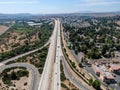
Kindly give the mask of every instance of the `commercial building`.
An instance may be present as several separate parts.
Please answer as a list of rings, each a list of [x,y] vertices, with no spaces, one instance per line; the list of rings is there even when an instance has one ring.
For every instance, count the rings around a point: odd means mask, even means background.
[[[92,65],[92,67],[94,71],[101,81],[102,80],[103,82],[110,83],[114,83],[115,79],[114,81],[114,77],[107,68],[104,64],[100,64],[96,63]]]

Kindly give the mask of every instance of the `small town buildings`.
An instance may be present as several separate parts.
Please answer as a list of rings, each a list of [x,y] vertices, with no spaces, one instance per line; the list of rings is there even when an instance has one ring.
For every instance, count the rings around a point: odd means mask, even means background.
[[[114,83],[115,79],[114,81],[114,77],[109,71],[104,64],[98,64],[96,63],[92,65],[92,67],[95,73],[100,79],[101,80],[104,82],[109,83]]]
[[[119,74],[120,74],[120,66],[118,65],[111,64],[109,70],[114,73]]]

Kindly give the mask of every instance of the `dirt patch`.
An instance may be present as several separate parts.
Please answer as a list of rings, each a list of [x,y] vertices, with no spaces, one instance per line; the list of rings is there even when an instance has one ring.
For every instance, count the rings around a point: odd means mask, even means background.
[[[35,42],[39,40],[37,33],[33,35],[32,34],[29,38],[25,35],[27,34],[21,34],[17,32],[6,32],[6,37],[2,38],[1,37],[0,46],[0,53],[1,53],[13,50],[22,46],[26,45],[26,43],[30,43],[28,44],[31,45]],[[2,30],[1,32],[3,32]]]
[[[4,84],[3,83],[1,79],[0,81],[0,86],[1,84],[0,89],[1,90],[30,90],[30,88],[32,77],[32,73],[29,69],[29,77],[21,77],[20,80],[12,80],[13,86],[8,86]],[[15,69],[15,71],[16,71],[16,70]]]
[[[68,87],[69,87],[70,90],[79,90],[76,86],[75,88],[75,84],[74,86],[68,79],[64,81],[64,84]],[[65,90],[67,89],[63,89],[61,90]]]
[[[5,25],[0,25],[0,35],[5,32],[8,28],[9,27],[3,26]]]
[[[120,21],[118,21],[117,24],[120,25]]]

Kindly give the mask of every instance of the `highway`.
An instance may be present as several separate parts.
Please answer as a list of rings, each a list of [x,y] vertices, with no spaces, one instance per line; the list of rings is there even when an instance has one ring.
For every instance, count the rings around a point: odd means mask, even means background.
[[[13,63],[15,64],[6,65],[2,65],[0,68],[0,72],[1,72],[6,69],[14,67],[23,67],[27,68],[27,69],[32,71],[32,77],[30,90],[37,90],[38,86],[39,74],[38,69],[34,66],[30,64],[24,63]]]
[[[8,68],[15,67],[25,67],[32,70],[32,74],[33,76],[31,84],[30,90],[48,90],[46,89],[50,90],[49,89],[51,86],[51,84],[50,84],[52,80],[52,72],[50,72],[54,69],[53,67],[55,66],[53,66],[55,59],[56,44],[57,38],[56,40],[57,34],[57,20],[55,20],[55,27],[52,35],[49,40],[45,45],[40,48],[27,52],[23,54],[21,54],[12,58],[5,60],[0,63],[0,69],[1,71]],[[50,43],[50,44],[47,57],[46,60],[46,62],[44,68],[43,73],[41,77],[41,78],[42,79],[38,78],[39,73],[38,75],[38,70],[36,71],[34,67],[33,69],[33,66],[29,64],[22,63],[18,63],[7,65],[5,65],[6,63],[14,60],[19,58],[30,54],[42,49],[42,48],[46,47],[49,43]],[[39,82],[40,79],[41,82]],[[38,82],[40,83],[37,83]]]
[[[57,23],[58,23],[57,26],[57,31],[58,29],[57,35],[57,39],[56,52],[55,60],[54,65],[54,74],[53,72],[54,76],[53,74],[54,80],[53,83],[54,81],[53,85],[53,89],[51,90],[61,90],[61,86],[60,75],[60,61],[61,53],[60,55],[61,43],[60,30],[60,22],[58,18]]]
[[[64,71],[67,77],[68,79],[69,77],[69,79],[74,85],[80,89],[85,90],[92,90],[94,89],[90,87],[82,81],[80,81],[79,77],[77,77],[71,72],[71,68],[68,66],[66,65],[68,65],[65,59],[62,51],[61,43],[61,39],[60,35],[61,37],[60,32],[60,22],[58,18],[57,23],[58,23],[57,26],[57,31],[58,29],[57,36],[57,40],[56,44],[57,42],[56,47],[57,45],[56,49],[56,53],[54,66],[54,70],[53,77],[54,77],[53,82],[53,88],[50,90],[61,90],[61,86],[60,75],[60,60],[64,61],[63,62]]]
[[[82,90],[93,90],[93,87],[92,89],[82,81],[81,80],[79,77],[74,75],[73,73],[74,73],[71,69],[67,63],[67,62],[64,57],[62,50],[61,44],[61,40],[60,29],[61,31],[60,24],[61,26],[60,21],[59,19],[55,19],[55,24],[54,29],[52,35],[47,43],[42,47],[38,49],[33,50],[28,52],[14,57],[4,61],[0,63],[0,69],[1,71],[7,68],[14,67],[25,67],[31,70],[32,70],[32,74],[33,76],[30,89],[33,90],[61,90],[60,72],[60,61],[62,58],[64,70],[65,74],[70,81],[77,87]],[[50,43],[47,56],[43,71],[41,77],[42,78],[39,78],[38,69],[36,72],[36,68],[33,66],[29,64],[22,63],[18,63],[4,66],[6,65],[3,65],[10,61],[12,61],[19,58],[27,55],[42,49],[43,48],[49,44]]]
[[[39,85],[38,90],[50,90],[52,85],[51,84],[52,80],[54,79],[52,77],[53,73],[52,75],[54,65],[55,57],[56,52],[55,54],[56,50],[56,44],[57,30],[57,20],[55,20],[55,25],[53,33],[50,40],[50,44],[49,48],[48,53],[45,64],[42,74]]]
[[[68,79],[77,87],[82,90],[95,90],[83,82],[78,76],[76,77],[73,73],[73,72],[69,66],[66,65],[68,65],[67,62],[64,57],[62,50],[61,44],[60,29],[60,20],[58,19],[56,20],[55,21],[55,26],[52,37],[51,38],[50,45],[48,53],[46,60],[46,61],[43,72],[41,78],[38,90],[61,90],[60,72],[60,59],[64,60],[63,61],[63,65],[65,73]],[[61,58],[62,57],[64,58]]]

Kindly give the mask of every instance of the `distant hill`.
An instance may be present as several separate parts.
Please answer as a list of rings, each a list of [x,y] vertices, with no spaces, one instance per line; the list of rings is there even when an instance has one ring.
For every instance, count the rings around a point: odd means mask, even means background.
[[[120,11],[112,12],[97,12],[87,11],[89,12],[86,11],[84,12],[73,13],[69,14],[72,15],[85,16],[97,16],[101,17],[106,16],[113,16],[120,15]]]
[[[3,17],[8,16],[31,16],[33,14],[26,13],[14,14],[6,14],[0,13],[0,17],[3,16],[1,17],[5,16]]]
[[[84,11],[80,12],[71,13],[57,14],[44,14],[44,15],[42,14],[38,14],[34,15],[36,14],[25,13],[11,14],[6,14],[0,13],[0,19],[24,19],[36,17],[45,16],[62,16],[64,15],[67,16],[65,15],[70,16],[68,15],[72,16],[70,15],[83,16],[94,16],[98,17],[111,16],[120,15],[120,11],[112,12],[100,12],[86,11],[82,12]]]
[[[11,14],[4,14],[0,13],[0,19],[15,19],[13,20],[17,19],[15,20],[21,20],[21,19],[25,20],[35,18],[33,17],[37,17],[44,16],[42,14],[38,14],[34,15],[36,14],[25,13]]]
[[[80,12],[71,13],[67,13],[53,14],[46,14],[46,16],[51,16],[55,17],[60,16],[89,16],[100,17],[113,16],[120,15],[120,11],[112,12],[100,12],[86,11],[82,12],[84,11]]]

